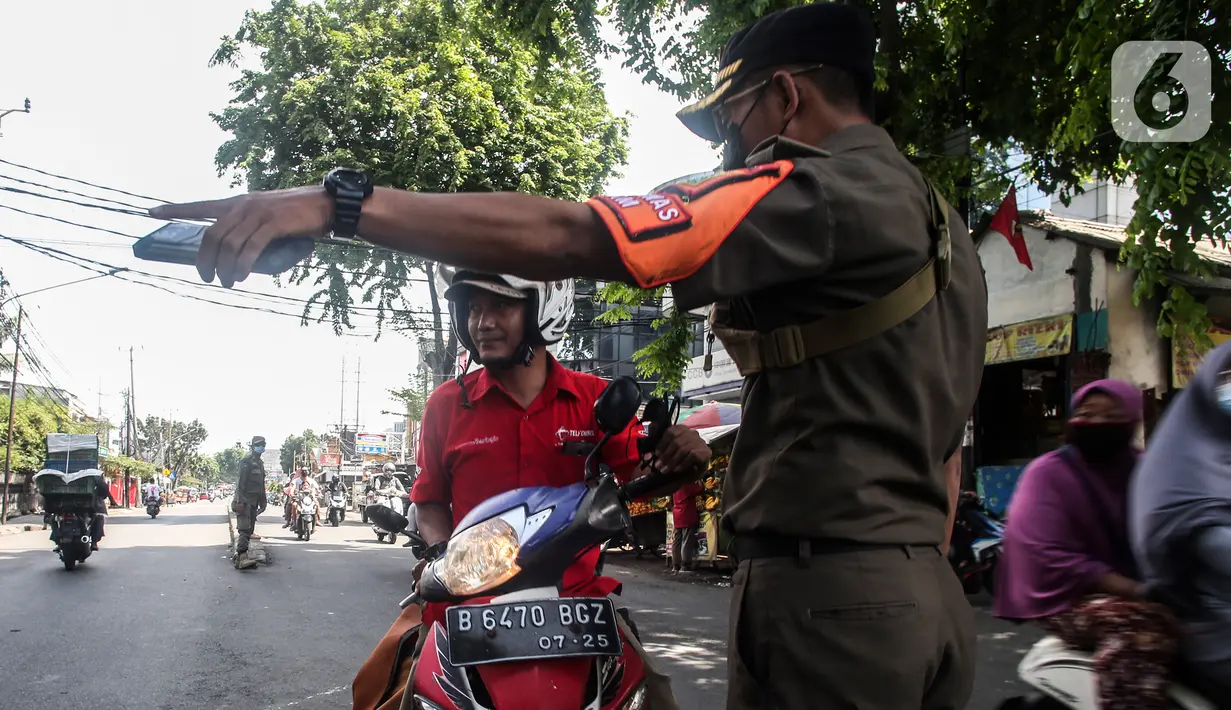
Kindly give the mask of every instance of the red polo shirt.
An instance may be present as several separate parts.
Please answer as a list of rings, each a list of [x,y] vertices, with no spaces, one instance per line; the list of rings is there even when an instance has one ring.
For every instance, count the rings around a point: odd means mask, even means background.
[[[433,391],[425,407],[417,459],[419,471],[410,495],[413,503],[451,504],[455,527],[478,504],[498,494],[518,488],[536,486],[567,486],[584,480],[584,456],[563,453],[567,442],[597,442],[602,438],[593,414],[593,404],[608,382],[593,375],[567,370],[549,355],[548,376],[543,390],[527,409],[518,404],[485,368],[463,378],[472,409],[462,408],[461,388],[454,379]],[[566,571],[562,584],[566,592],[607,596],[619,586],[615,581],[595,575],[599,552],[595,547]],[[601,457],[622,481],[630,478],[639,466],[635,438],[641,435],[642,427],[635,422],[605,445]]]

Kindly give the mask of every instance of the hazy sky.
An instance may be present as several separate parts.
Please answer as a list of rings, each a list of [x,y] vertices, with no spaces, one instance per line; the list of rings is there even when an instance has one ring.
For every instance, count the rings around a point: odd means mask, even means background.
[[[51,383],[72,391],[91,412],[100,406],[117,423],[123,414],[120,390],[128,384],[129,347],[134,348],[137,413],[200,419],[211,433],[206,447],[212,451],[259,433],[274,443],[307,427],[322,430],[338,420],[341,398],[348,422],[355,422],[355,367],[361,359],[359,419],[365,428],[381,431],[393,421],[381,411],[397,408],[386,391],[402,385],[417,359],[411,341],[392,333],[374,342],[374,319],[357,315],[354,336],[336,337],[327,325],[301,326],[296,318],[190,301],[185,295],[298,315],[299,305],[239,295],[200,285],[195,269],[136,261],[126,237],[37,218],[0,208],[0,234],[104,262],[188,281],[128,277],[166,290],[105,278],[25,297],[33,349],[50,374],[23,371],[22,382]],[[7,31],[0,45],[0,110],[18,107],[27,95],[33,102],[32,114],[12,114],[0,121],[0,159],[65,176],[172,201],[233,195],[228,178],[217,177],[212,157],[226,137],[207,115],[226,106],[235,70],[205,66],[222,35],[234,33],[246,8],[268,6],[241,0],[190,3],[135,0],[100,3],[77,1],[61,3],[4,3],[0,23]],[[677,101],[641,84],[638,78],[611,62],[602,65],[612,111],[632,113],[630,163],[608,189],[615,194],[639,194],[675,176],[711,169],[717,162],[715,151],[676,122]],[[90,276],[86,271],[0,239],[0,266],[18,294]],[[134,235],[151,232],[160,222],[0,191],[0,204]],[[105,193],[0,163],[0,175],[141,204],[142,200]],[[278,288],[270,277],[252,276],[241,289],[304,298],[311,290]],[[0,177],[0,187],[51,192]],[[345,396],[341,385],[343,357],[347,368]],[[3,308],[15,316],[15,301]]]

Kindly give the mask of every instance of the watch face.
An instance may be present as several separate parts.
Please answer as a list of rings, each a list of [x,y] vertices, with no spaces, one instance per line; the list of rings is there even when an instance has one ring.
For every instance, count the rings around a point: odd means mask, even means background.
[[[349,169],[339,168],[330,172],[330,179],[340,188],[348,191],[365,192],[370,182],[367,175],[359,171]]]

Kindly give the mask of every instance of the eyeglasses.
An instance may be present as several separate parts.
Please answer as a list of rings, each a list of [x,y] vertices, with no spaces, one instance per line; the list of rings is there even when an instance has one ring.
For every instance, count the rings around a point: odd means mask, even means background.
[[[731,127],[735,125],[731,114],[731,104],[743,98],[768,87],[773,79],[773,75],[721,100],[712,111],[715,127],[720,139],[724,141],[731,136]],[[788,72],[788,76],[794,77],[822,68],[825,64],[814,64]],[[743,117],[746,121],[748,117],[755,108],[755,100]]]

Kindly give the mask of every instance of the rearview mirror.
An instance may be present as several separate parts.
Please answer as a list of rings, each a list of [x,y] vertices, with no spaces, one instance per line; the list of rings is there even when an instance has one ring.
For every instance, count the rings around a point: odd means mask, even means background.
[[[642,396],[640,388],[636,381],[629,377],[623,376],[614,379],[609,383],[597,399],[594,406],[595,418],[600,429],[606,434],[614,434],[624,430],[635,416],[641,403]]]
[[[399,533],[407,529],[409,522],[405,517],[388,507],[381,505],[371,505],[366,508],[366,513],[368,518],[376,523],[378,527],[393,533]]]

